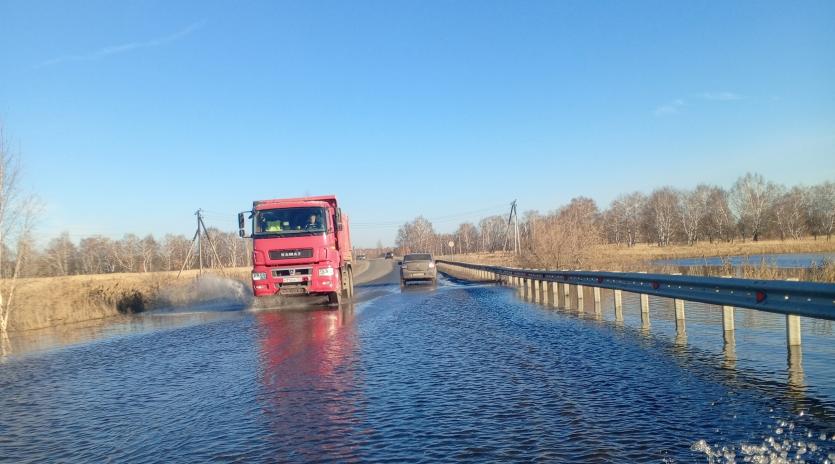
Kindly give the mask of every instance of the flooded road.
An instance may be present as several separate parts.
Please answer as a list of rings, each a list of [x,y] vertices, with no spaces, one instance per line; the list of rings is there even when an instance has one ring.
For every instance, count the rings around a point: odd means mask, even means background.
[[[727,264],[736,268],[742,266],[757,266],[766,265],[781,268],[809,268],[824,265],[835,260],[835,253],[824,253],[793,253],[771,254],[755,254],[743,256],[731,256],[725,257],[721,256],[656,260],[652,264],[659,265],[668,265],[690,267],[706,266],[711,267],[718,267]]]
[[[805,325],[802,381],[793,381],[786,365],[783,327],[767,318],[752,318],[740,309],[736,349],[730,359],[710,307],[688,306],[688,341],[675,340],[669,329],[666,301],[653,301],[653,325],[649,332],[639,329],[637,304],[624,297],[624,323],[583,317],[521,301],[512,289],[443,279],[438,286],[411,286],[401,291],[395,274],[359,286],[359,303],[339,309],[322,308],[300,311],[219,311],[175,323],[118,332],[76,344],[7,358],[0,366],[0,461],[144,462],[245,461],[418,461],[691,462],[723,462],[765,456],[820,462],[835,456],[835,368],[831,360],[835,349],[830,325]]]

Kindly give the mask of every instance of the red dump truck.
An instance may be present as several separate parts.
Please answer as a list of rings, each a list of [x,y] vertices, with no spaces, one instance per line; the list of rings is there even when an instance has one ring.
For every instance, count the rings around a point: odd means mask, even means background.
[[[331,304],[340,304],[342,300],[353,296],[352,251],[348,217],[342,212],[334,195],[254,201],[251,211],[238,214],[239,235],[246,237],[246,214],[251,221],[251,235],[253,246],[252,288],[255,297],[314,295],[327,296]]]

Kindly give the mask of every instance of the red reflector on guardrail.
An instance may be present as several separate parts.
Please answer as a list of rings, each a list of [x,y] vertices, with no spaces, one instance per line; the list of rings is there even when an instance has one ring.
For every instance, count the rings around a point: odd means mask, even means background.
[[[658,289],[660,287],[660,283],[658,282],[651,282],[651,285],[653,289]]]
[[[598,283],[603,283],[604,280],[603,277],[598,277],[597,280]]]
[[[763,302],[765,300],[767,296],[765,292],[763,291],[757,291],[755,295],[756,301],[759,303]]]

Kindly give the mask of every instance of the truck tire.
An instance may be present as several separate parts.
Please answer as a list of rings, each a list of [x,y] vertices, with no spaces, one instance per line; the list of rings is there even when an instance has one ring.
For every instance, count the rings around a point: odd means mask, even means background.
[[[328,294],[328,296],[329,304],[338,306],[341,305],[342,296],[342,292],[340,291],[336,291],[338,292],[332,292]]]
[[[354,295],[354,281],[353,272],[352,268],[348,268],[348,297],[349,299],[353,299]]]
[[[345,268],[341,273],[341,286],[342,294],[343,298],[348,299],[351,297],[350,290],[351,289],[350,284],[350,268]]]

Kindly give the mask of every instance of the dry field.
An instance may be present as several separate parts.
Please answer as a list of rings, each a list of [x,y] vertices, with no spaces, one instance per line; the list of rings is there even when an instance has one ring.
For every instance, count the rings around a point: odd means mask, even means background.
[[[633,272],[642,271],[664,273],[679,272],[696,275],[733,275],[745,278],[772,279],[783,279],[793,277],[814,281],[835,282],[835,262],[823,263],[819,268],[807,270],[787,269],[779,269],[772,265],[755,263],[735,269],[728,262],[723,266],[702,266],[686,268],[677,266],[653,265],[653,261],[665,259],[688,258],[745,256],[778,253],[808,253],[835,252],[835,240],[805,238],[801,240],[718,243],[699,243],[693,246],[677,245],[662,247],[646,244],[640,244],[633,247],[602,245],[595,248],[581,268],[588,269]],[[549,268],[548,263],[538,261],[534,258],[520,259],[511,253],[496,252],[467,254],[443,257],[446,259],[485,264],[540,268]]]
[[[207,293],[204,288],[197,288],[198,271],[187,271],[177,280],[177,272],[130,273],[23,279],[19,280],[14,299],[14,308],[9,321],[9,331],[28,330],[102,318],[168,306],[180,306],[193,302],[195,298],[207,297]],[[248,285],[249,268],[236,268],[226,271],[225,276],[214,273],[216,281],[242,282]]]
[[[226,269],[222,276],[217,270],[210,272],[202,279],[197,279],[199,272],[194,270],[184,272],[178,280],[176,272],[126,273],[23,279],[19,280],[14,299],[14,308],[9,321],[9,331],[25,331],[99,319],[164,307],[181,307],[224,298],[240,299],[249,297],[250,267]],[[355,267],[355,275],[361,274],[370,267],[368,261],[358,261]]]

